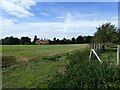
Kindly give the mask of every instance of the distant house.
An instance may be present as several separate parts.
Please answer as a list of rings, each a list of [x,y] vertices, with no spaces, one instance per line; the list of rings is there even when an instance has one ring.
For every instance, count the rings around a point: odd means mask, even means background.
[[[47,40],[36,40],[35,43],[36,44],[40,45],[41,44],[49,44],[49,41]]]

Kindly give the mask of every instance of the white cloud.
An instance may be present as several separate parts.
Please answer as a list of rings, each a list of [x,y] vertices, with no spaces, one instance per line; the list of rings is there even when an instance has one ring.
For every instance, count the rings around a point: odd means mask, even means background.
[[[75,18],[85,19],[86,18],[97,17],[98,17],[102,14],[97,14],[93,13],[85,14],[75,13],[74,17],[75,15]]]
[[[84,19],[93,17],[101,15],[102,14],[97,14],[93,13],[89,14],[84,14],[76,13],[73,15],[70,14],[72,13],[67,13],[67,17],[63,16],[58,16],[55,18],[62,19],[66,19],[66,21],[71,19],[75,20],[76,19],[80,19],[84,20]],[[74,17],[73,18],[73,16],[74,16]]]
[[[21,17],[19,18],[24,17],[33,16],[33,14],[27,10],[32,9],[29,7],[36,4],[35,0],[0,0],[0,8],[6,12],[11,15],[13,15],[17,17]]]
[[[8,19],[0,16],[0,23],[1,27],[7,26],[5,27],[11,26],[15,23],[13,21],[15,20]]]
[[[78,20],[74,18],[75,17],[70,14],[67,14],[67,15],[64,22],[44,22],[28,23],[21,23],[15,24],[8,20],[7,19],[4,23],[10,23],[9,25],[5,24],[4,24],[3,29],[3,33],[4,37],[12,35],[15,36],[19,37],[23,36],[27,36],[34,37],[32,36],[37,35],[41,38],[48,38],[52,39],[54,37],[60,38],[67,37],[65,38],[70,38],[74,36],[74,37],[80,35],[93,35],[96,30],[96,26],[97,27],[102,24],[108,22],[105,20],[94,21],[90,20]],[[112,20],[111,23],[117,25],[118,21],[116,20]]]
[[[44,12],[39,13],[44,16],[49,16],[49,14]]]
[[[62,16],[57,16],[56,18],[60,19],[64,19],[66,17]]]
[[[115,16],[111,18],[114,20],[118,20],[118,16]]]
[[[32,9],[30,7],[31,5],[35,5],[36,4],[35,0],[21,0],[21,2],[17,5],[19,5],[27,9]]]

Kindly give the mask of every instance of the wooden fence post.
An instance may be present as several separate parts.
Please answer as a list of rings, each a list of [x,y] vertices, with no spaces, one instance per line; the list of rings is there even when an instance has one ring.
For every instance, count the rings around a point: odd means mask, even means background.
[[[100,62],[101,64],[102,62],[98,56],[94,49],[91,49],[97,58]]]
[[[120,45],[117,45],[117,64],[119,67],[120,63]]]
[[[92,49],[90,49],[90,53],[89,60],[89,62],[92,56]]]

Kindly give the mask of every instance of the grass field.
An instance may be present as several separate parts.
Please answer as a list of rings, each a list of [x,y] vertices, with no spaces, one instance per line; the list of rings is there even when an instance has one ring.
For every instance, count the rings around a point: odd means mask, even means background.
[[[72,87],[81,88],[120,88],[120,71],[119,67],[116,66],[116,45],[112,45],[104,50],[99,55],[100,59],[104,62],[102,64],[93,56],[90,62],[88,59],[90,50],[88,49],[88,45],[85,44],[81,45],[47,45],[27,46],[3,46],[3,54],[5,57],[8,56],[7,60],[11,58],[8,57],[15,56],[16,60],[20,62],[16,63],[13,63],[15,64],[9,66],[3,67],[3,88],[66,88],[74,88]],[[18,60],[20,60],[24,63],[22,63]],[[26,58],[28,62],[24,62],[26,61]]]
[[[69,62],[70,61],[66,58],[68,53],[69,53],[75,50],[83,50],[89,45],[84,44],[82,45],[38,45],[32,46],[34,45],[28,45],[30,46],[24,45],[2,46],[2,55],[5,56],[15,56],[16,59],[20,62],[20,61],[24,62],[24,63],[19,64],[6,67],[3,68],[3,77],[2,75],[3,81],[3,88],[36,88],[38,87],[43,88],[47,87],[47,82],[50,78],[54,77],[56,71],[61,73],[63,74],[65,70],[65,64],[66,66]],[[30,62],[25,62],[23,61],[27,61],[26,60]]]
[[[30,60],[38,58],[45,56],[57,54],[68,52],[78,49],[83,48],[87,46],[86,44],[81,45],[77,44],[78,45],[34,45],[36,46],[30,45],[21,45],[17,46],[17,45],[8,46],[6,45],[2,46],[2,55],[5,56],[13,56],[18,57],[18,59],[20,58],[21,60],[19,61],[26,60]]]

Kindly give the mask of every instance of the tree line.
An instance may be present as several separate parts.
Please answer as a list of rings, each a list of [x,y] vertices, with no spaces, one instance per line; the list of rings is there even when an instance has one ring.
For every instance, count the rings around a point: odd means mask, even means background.
[[[82,35],[78,36],[77,38],[74,37],[70,39],[62,38],[64,39],[60,40],[54,37],[53,40],[49,40],[49,43],[52,44],[81,44],[90,43],[93,37],[94,36],[80,36]]]
[[[33,40],[32,42],[30,37],[21,37],[20,39],[16,37],[11,36],[9,37],[5,37],[5,38],[0,40],[0,43],[3,45],[35,45],[35,41],[38,40],[44,40],[42,39],[37,38],[37,36],[35,35]],[[79,37],[75,38],[74,37],[70,39],[66,39],[66,38],[61,39],[61,40],[56,38],[55,36],[53,39],[54,40],[50,40],[49,38],[48,42],[49,40],[49,44],[79,44],[90,43],[93,37],[94,36],[77,36]]]
[[[27,37],[21,37],[21,39],[20,39],[16,37],[11,36],[9,37],[5,37],[5,38],[0,40],[0,44],[5,45],[21,45],[19,44],[24,45],[30,45],[31,43],[31,38]]]

